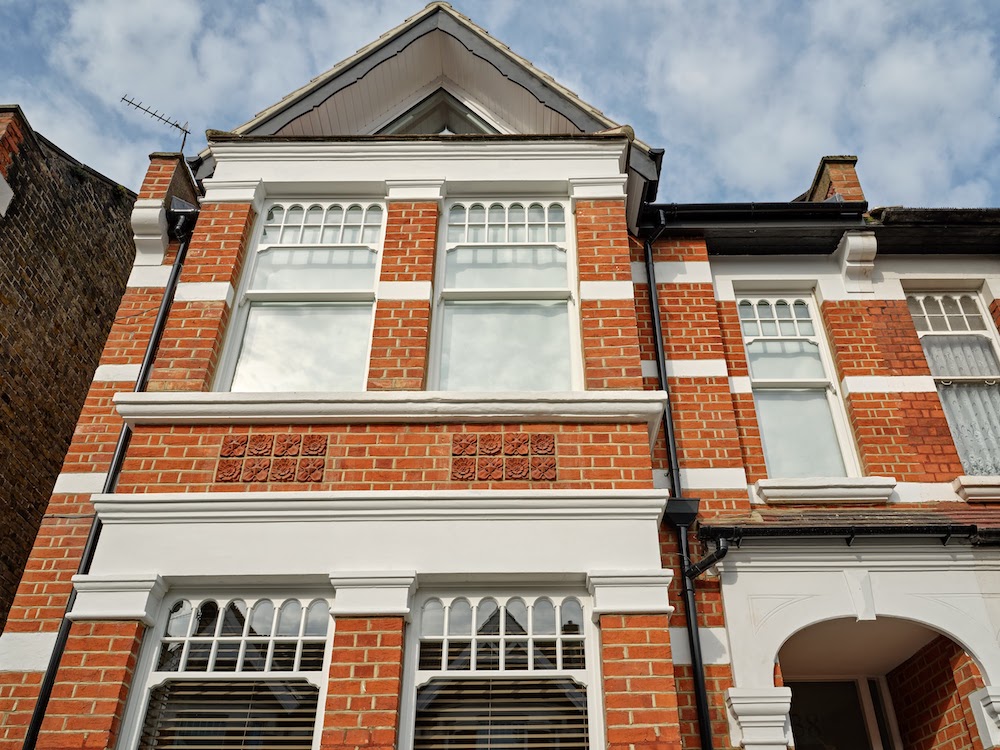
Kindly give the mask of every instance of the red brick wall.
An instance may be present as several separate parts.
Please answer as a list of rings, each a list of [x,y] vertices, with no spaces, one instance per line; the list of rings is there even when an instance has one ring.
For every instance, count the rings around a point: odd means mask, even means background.
[[[924,353],[905,300],[844,301],[825,301],[821,312],[840,379],[848,376],[887,375],[930,375]]]
[[[21,120],[14,112],[0,112],[0,175],[7,177],[11,165],[21,146],[24,136]]]
[[[372,425],[290,426],[230,426],[198,427],[140,426],[134,434],[119,484],[118,492],[176,492],[254,490],[342,490],[576,488],[647,488],[652,486],[646,425]],[[478,460],[538,455],[553,460],[556,479],[462,479],[460,460],[477,454],[456,451],[453,440],[456,435],[554,435],[552,452],[539,453],[528,446],[523,454],[478,451]],[[305,450],[306,436],[317,436],[323,445]],[[308,460],[308,481],[300,481],[305,475],[300,473]],[[232,439],[247,445],[233,449]],[[285,445],[288,436],[299,443]]]
[[[403,644],[404,622],[402,617],[363,618],[359,617],[338,617],[336,623],[321,744],[322,750],[393,750],[396,746],[403,660]]]
[[[677,696],[668,630],[668,615],[634,615],[602,615],[600,619],[602,671],[606,724],[607,750],[681,750],[677,708]]]
[[[887,675],[892,700],[904,746],[909,750],[983,750],[967,698],[970,693],[984,686],[979,670],[971,659],[958,644],[941,635]]]
[[[0,750],[21,750],[23,742],[42,678],[42,672],[23,673],[19,672],[0,672]]]
[[[381,281],[432,281],[437,238],[438,206],[435,202],[394,202],[387,205],[387,221],[381,271]]]
[[[115,746],[123,715],[127,694],[131,684],[144,628],[140,623],[130,621],[110,622],[82,622],[73,624],[38,739],[38,749],[59,750],[70,748],[102,750]]]

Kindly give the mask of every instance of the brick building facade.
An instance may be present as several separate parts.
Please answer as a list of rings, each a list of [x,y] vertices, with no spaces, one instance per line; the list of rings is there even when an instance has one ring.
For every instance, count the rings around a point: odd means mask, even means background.
[[[84,411],[87,441],[76,440],[62,470],[82,490],[54,496],[3,637],[23,649],[17,668],[0,662],[1,743],[53,748],[250,747],[265,741],[324,750],[548,745],[639,750],[796,747],[999,748],[1000,560],[997,555],[996,379],[999,270],[992,213],[868,209],[850,157],[825,157],[806,194],[785,204],[682,205],[653,203],[661,156],[442,3],[434,4],[233,133],[212,132],[190,180],[179,156],[155,155],[135,208],[137,262],[102,361],[125,368],[120,382],[102,384]],[[125,314],[163,298],[170,309],[146,385],[132,393],[152,324]],[[99,542],[75,579],[92,508],[101,524]],[[111,474],[116,491],[94,495],[87,482]],[[36,695],[48,684],[52,693],[29,730]],[[192,232],[190,210],[172,211],[174,196],[199,206]],[[127,452],[113,452],[122,423],[132,431]]]
[[[135,254],[128,221],[135,195],[72,158],[32,129],[19,107],[0,105],[0,358],[4,364],[0,417],[6,427],[0,436],[0,628],[1,632],[85,399]]]

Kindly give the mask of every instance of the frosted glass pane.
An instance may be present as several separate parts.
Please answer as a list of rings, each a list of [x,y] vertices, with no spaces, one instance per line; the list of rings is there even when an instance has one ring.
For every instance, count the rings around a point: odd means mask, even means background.
[[[371,324],[372,305],[300,304],[252,306],[248,318],[239,359],[231,387],[231,391],[363,391]]]
[[[967,475],[1000,475],[1000,385],[974,384],[945,385],[941,384],[938,389],[955,443],[965,471]]]
[[[1000,376],[1000,366],[990,340],[982,336],[971,335],[937,336],[928,335],[921,338],[921,343],[924,349],[932,374],[939,377],[956,376]]]
[[[769,478],[815,477],[834,477],[845,476],[846,472],[828,401],[823,391],[757,391],[754,396]]]
[[[449,303],[444,306],[441,364],[440,388],[447,390],[523,391],[565,391],[571,389],[568,311],[565,303]]]
[[[755,340],[747,346],[748,359],[752,377],[758,379],[825,379],[826,376],[820,356],[818,345],[813,342],[800,340]]]
[[[273,249],[262,252],[259,256],[251,284],[251,290],[318,290],[341,289],[373,289],[375,278],[376,254],[368,249],[330,248],[302,248],[298,249]]]
[[[567,286],[566,253],[556,248],[544,247],[495,248],[487,247],[464,247],[450,250],[446,258],[445,288],[562,288]]]

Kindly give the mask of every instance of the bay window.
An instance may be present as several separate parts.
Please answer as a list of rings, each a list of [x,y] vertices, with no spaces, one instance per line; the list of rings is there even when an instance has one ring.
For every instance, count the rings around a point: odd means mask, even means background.
[[[576,270],[570,258],[566,209],[561,202],[460,202],[447,209],[443,256],[439,261],[436,307],[436,385],[443,390],[520,391],[572,391],[574,380],[573,356],[576,325],[571,290]]]
[[[377,204],[273,204],[266,212],[255,252],[248,259],[235,319],[235,329],[223,369],[223,380],[231,391],[364,391],[371,335],[379,250],[383,231],[383,208]]]
[[[977,295],[970,293],[921,293],[908,295],[907,302],[933,377],[965,472],[969,475],[1000,475],[1000,357],[998,351],[996,330],[984,315]]]
[[[836,392],[829,355],[810,297],[801,295],[778,297],[745,297],[738,300],[739,316],[768,476],[774,478],[841,477],[857,473],[853,449],[848,438],[844,408]]]

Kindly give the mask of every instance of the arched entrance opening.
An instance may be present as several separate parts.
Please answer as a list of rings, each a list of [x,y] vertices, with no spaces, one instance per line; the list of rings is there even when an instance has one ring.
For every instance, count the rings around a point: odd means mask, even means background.
[[[921,624],[899,618],[881,617],[863,621],[847,618],[822,621],[796,632],[782,645],[778,657],[776,684],[791,688],[790,722],[795,750],[980,750],[979,731],[969,696],[985,684],[973,658],[953,639]]]

